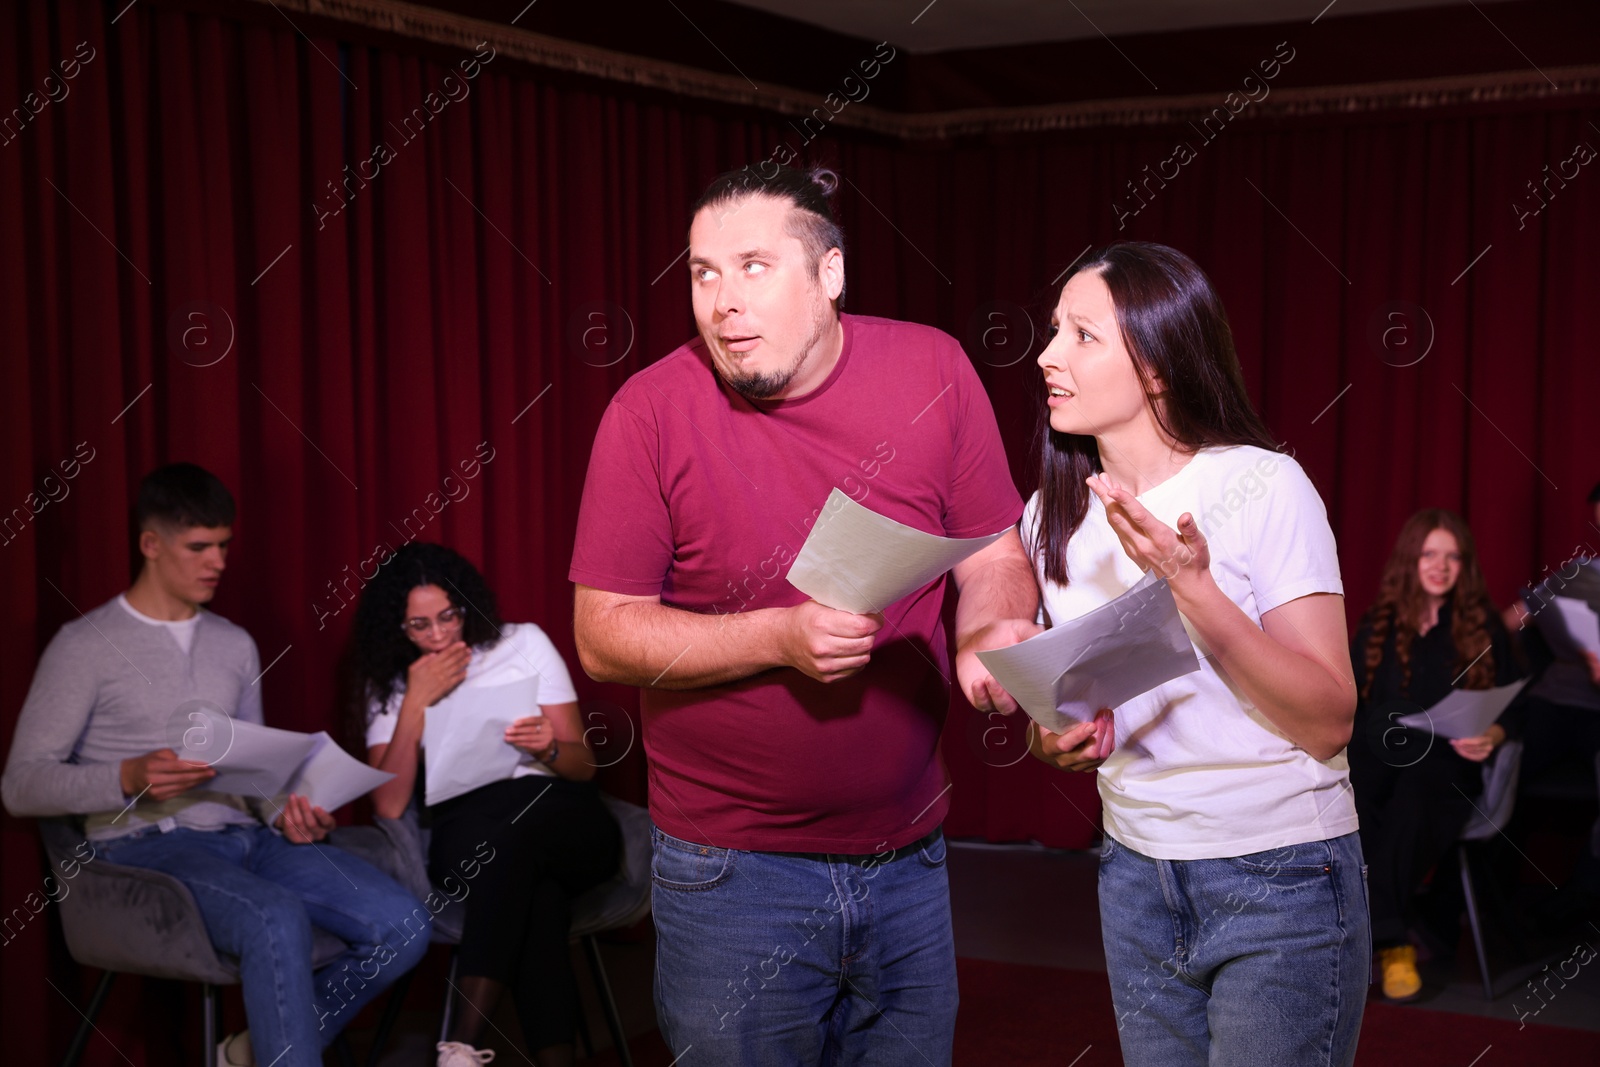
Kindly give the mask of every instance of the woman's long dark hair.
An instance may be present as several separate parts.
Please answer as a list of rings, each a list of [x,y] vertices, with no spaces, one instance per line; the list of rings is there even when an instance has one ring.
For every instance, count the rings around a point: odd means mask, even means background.
[[[415,542],[404,545],[379,567],[377,575],[364,587],[355,613],[347,662],[346,729],[350,742],[363,748],[370,701],[381,707],[388,703],[412,662],[422,654],[402,630],[410,591],[430,584],[442,589],[454,607],[465,612],[461,640],[476,651],[490,648],[498,642],[503,627],[495,597],[481,573],[463,556],[441,545]]]
[[[1456,651],[1455,671],[1466,675],[1462,688],[1483,689],[1492,687],[1497,672],[1489,627],[1489,616],[1495,611],[1489,598],[1470,529],[1461,517],[1445,509],[1424,509],[1408,519],[1383,570],[1378,597],[1362,621],[1371,628],[1362,653],[1366,676],[1359,695],[1368,700],[1386,643],[1392,632],[1401,676],[1401,695],[1408,691],[1411,671],[1410,654],[1426,608],[1427,597],[1418,573],[1419,560],[1428,534],[1439,528],[1455,536],[1462,565],[1455,585],[1447,597],[1451,604],[1451,635]],[[1487,647],[1489,651],[1469,656],[1468,651]]]
[[[1092,271],[1104,281],[1112,298],[1121,339],[1129,352],[1160,429],[1172,439],[1180,451],[1191,453],[1208,446],[1254,445],[1275,452],[1279,449],[1248,399],[1225,310],[1208,277],[1191,259],[1174,249],[1155,243],[1121,242],[1102,248],[1077,265],[1071,276]],[[1051,428],[1046,407],[1040,428],[1041,488],[1037,542],[1047,580],[1067,585],[1066,547],[1088,512],[1090,492],[1084,479],[1103,470],[1094,436],[1059,433]]]

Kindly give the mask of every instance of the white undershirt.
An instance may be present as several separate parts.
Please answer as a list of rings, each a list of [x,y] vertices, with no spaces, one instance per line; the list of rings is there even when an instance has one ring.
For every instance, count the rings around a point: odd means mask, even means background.
[[[124,594],[119,594],[118,603],[136,619],[145,624],[166,628],[186,655],[190,652],[200,620],[200,611],[196,610],[195,614],[188,619],[175,621],[155,619],[142,613],[132,606]]]

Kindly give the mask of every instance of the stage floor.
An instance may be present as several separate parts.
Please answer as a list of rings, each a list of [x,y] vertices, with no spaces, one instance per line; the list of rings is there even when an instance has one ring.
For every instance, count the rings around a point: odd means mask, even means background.
[[[1097,1017],[1078,1028],[1094,1032],[1093,1045],[1077,1067],[1117,1063],[1113,1019],[1103,982],[1085,980],[1104,971],[1095,886],[1098,859],[1093,853],[954,842],[949,861],[956,946],[969,986],[979,973],[983,987],[963,988],[963,1013],[958,1029],[956,1063],[999,1061],[962,1056],[964,1030],[1004,1027],[1023,1062],[1066,1064],[1075,1053],[1035,1059],[1020,1051],[1026,1044],[1019,1028],[1037,1027],[1053,1035],[1071,1028],[1072,1002]],[[1541,1056],[1588,1042],[1576,1033],[1557,1034],[1554,1028],[1600,1035],[1600,960],[1582,967],[1564,985],[1552,977],[1544,1008],[1526,1021],[1528,1029],[1549,1031],[1532,1035],[1516,1029],[1517,1006],[1525,1013],[1538,1005],[1524,983],[1549,965],[1553,974],[1581,939],[1600,949],[1600,929],[1589,937],[1550,942],[1548,955],[1514,966],[1502,946],[1495,967],[1497,999],[1484,1001],[1470,939],[1464,932],[1454,960],[1434,959],[1423,964],[1424,993],[1416,1003],[1397,1007],[1370,1000],[1358,1063],[1465,1064],[1479,1048],[1492,1042],[1495,1051],[1480,1064],[1529,1062],[1519,1051]],[[653,936],[646,925],[632,940],[606,943],[603,951],[638,1067],[667,1067],[673,1060],[656,1031],[652,1004]],[[389,1067],[425,1067],[431,1063],[431,1028],[436,1026],[444,951],[436,950],[419,976],[402,1023],[382,1062]],[[601,1051],[589,1064],[617,1064],[581,955],[574,953],[591,1028]],[[506,1005],[495,1015],[497,1063],[526,1063],[506,1036],[518,1033],[515,1017]],[[1001,983],[1021,996],[1041,996],[1059,1006],[1047,1011],[1018,1003],[1011,1010],[993,1001]],[[993,963],[1062,969],[1058,991],[1048,990],[1050,973],[1006,976],[988,965]],[[1592,1058],[1580,1051],[1573,1062],[1600,1062],[1600,1036],[1595,1037]],[[358,1050],[364,1050],[366,1032],[352,1032]],[[986,1018],[991,1014],[1009,1014],[1006,1020]],[[1500,942],[1491,939],[1491,959]]]

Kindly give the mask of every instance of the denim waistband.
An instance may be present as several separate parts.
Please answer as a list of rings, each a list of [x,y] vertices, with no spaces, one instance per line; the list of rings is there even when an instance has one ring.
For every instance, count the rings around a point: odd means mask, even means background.
[[[873,867],[888,863],[893,863],[915,855],[939,841],[942,836],[942,827],[936,827],[923,837],[891,851],[863,854],[807,853],[793,854],[826,861],[851,863],[856,865]]]

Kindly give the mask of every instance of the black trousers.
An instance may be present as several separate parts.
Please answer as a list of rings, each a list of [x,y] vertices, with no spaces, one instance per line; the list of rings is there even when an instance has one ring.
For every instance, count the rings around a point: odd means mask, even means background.
[[[432,808],[429,872],[434,884],[465,903],[465,923],[459,954],[460,974],[491,978],[508,985],[530,1050],[573,1042],[579,1004],[568,947],[571,900],[616,874],[620,862],[621,832],[593,784],[539,775],[498,781]]]
[[[1408,906],[1430,870],[1446,856],[1473,812],[1473,803],[1482,791],[1482,765],[1458,756],[1447,739],[1407,729],[1405,742],[1400,744],[1392,723],[1357,720],[1348,755],[1363,853],[1367,862],[1372,935],[1375,947],[1389,947],[1406,943]]]

